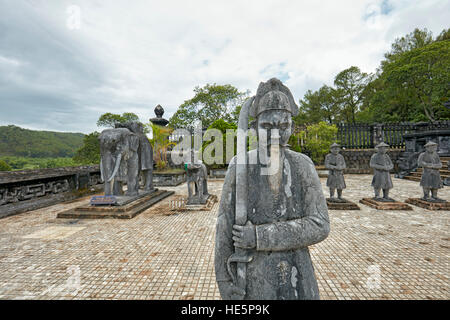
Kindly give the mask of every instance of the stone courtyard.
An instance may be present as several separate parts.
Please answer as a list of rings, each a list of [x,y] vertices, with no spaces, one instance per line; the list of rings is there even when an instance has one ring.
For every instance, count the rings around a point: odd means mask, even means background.
[[[161,189],[174,190],[176,194],[164,200],[130,220],[109,219],[99,220],[56,219],[56,213],[89,203],[89,197],[5,218],[0,220],[0,299],[220,299],[214,276],[214,250],[215,228],[218,203],[209,211],[170,211],[170,199],[187,193],[186,183],[175,187],[165,187]],[[450,257],[450,211],[432,211],[416,207],[411,211],[378,211],[357,202],[364,197],[372,197],[371,175],[346,175],[347,188],[344,192],[344,197],[358,204],[361,211],[329,211],[331,230],[329,238],[310,248],[322,299],[449,299]],[[422,196],[419,184],[413,181],[393,179],[394,187],[390,195],[399,201]],[[213,180],[208,182],[210,192],[220,197],[223,180]],[[439,190],[440,198],[450,200],[450,187]],[[327,197],[326,179],[321,177],[322,186]]]

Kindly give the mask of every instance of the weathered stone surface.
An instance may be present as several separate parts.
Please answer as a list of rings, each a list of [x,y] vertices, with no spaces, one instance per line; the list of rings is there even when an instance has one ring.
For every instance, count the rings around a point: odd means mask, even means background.
[[[446,201],[447,202],[433,202],[429,201],[419,198],[410,198],[405,201],[405,202],[425,209],[432,210],[443,210],[450,211],[450,202]]]
[[[161,201],[132,219],[106,219],[101,221],[88,219],[55,219],[57,213],[89,203],[90,196],[2,219],[0,225],[0,284],[0,300],[24,299],[35,300],[49,299],[100,300],[220,300],[220,294],[215,280],[214,257],[214,239],[218,204],[210,211],[175,213],[169,210],[169,203],[173,196]],[[332,211],[329,215],[331,227],[330,233],[326,240],[309,247],[321,298],[327,300],[423,300],[427,299],[448,300],[448,256],[450,240],[447,224],[450,217],[450,211],[432,211],[413,205],[413,211],[382,211],[363,205],[360,211]],[[364,197],[372,196],[372,188],[360,188],[361,185],[370,185],[372,175],[346,175],[346,198],[355,202]],[[417,182],[395,178],[394,198],[403,201],[410,197],[422,197],[422,191]],[[80,288],[76,291],[67,286],[70,275],[67,271],[72,266],[78,266],[81,271]],[[223,182],[215,180],[209,182],[209,192],[220,196]],[[381,278],[380,287],[371,287],[374,267],[379,268]],[[187,197],[187,188],[184,184],[166,189],[175,191],[177,196]],[[442,198],[450,200],[450,187],[440,190]],[[321,179],[323,193],[327,194],[326,179]],[[57,226],[57,231],[48,229]]]
[[[100,166],[104,187],[105,195],[114,195],[119,196],[123,194],[123,184],[127,184],[126,194],[130,196],[138,195],[139,187],[139,179],[142,172],[144,179],[144,184],[143,189],[150,192],[153,188],[152,170],[153,172],[153,153],[152,148],[148,140],[143,131],[143,125],[139,122],[126,122],[128,123],[116,124],[116,128],[103,130],[99,137],[100,143],[101,162]]]
[[[313,163],[307,156],[290,150],[285,147],[291,133],[292,117],[298,110],[288,89],[278,79],[272,79],[265,83],[260,83],[256,97],[248,100],[242,108],[238,127],[244,129],[248,127],[248,113],[257,118],[258,136],[267,136],[268,144],[260,143],[259,149],[248,152],[248,159],[259,159],[255,162],[241,163],[239,150],[247,150],[239,144],[243,140],[238,135],[238,158],[234,157],[229,166],[224,182],[218,216],[216,232],[215,263],[216,279],[222,299],[319,299],[318,287],[308,247],[325,239],[330,231],[327,206],[319,178]],[[259,160],[271,157],[269,168],[274,167],[273,173]],[[246,178],[246,183],[240,182],[242,177]],[[279,129],[277,132],[269,129]]]
[[[140,195],[132,197],[117,197],[119,205],[103,206],[94,206],[90,205],[77,207],[64,212],[58,213],[57,218],[82,219],[102,219],[107,218],[130,219],[149,208],[149,207],[174,193],[173,191],[160,190],[156,190],[149,192],[142,192]]]
[[[0,218],[36,209],[55,204],[62,201],[71,200],[81,196],[98,192],[98,184],[100,180],[99,166],[81,166],[79,167],[71,167],[50,169],[28,170],[9,172],[0,172]]]
[[[205,204],[193,204],[195,205],[188,204],[188,198],[186,197],[179,197],[181,196],[175,197],[170,199],[170,210],[173,211],[179,212],[188,211],[207,211],[211,210],[214,205],[218,200],[218,197],[215,195],[209,195],[207,200]]]
[[[175,186],[179,185],[184,182],[186,182],[186,174],[185,172],[175,173],[167,173],[155,172],[154,170],[153,175],[153,185],[156,186]]]
[[[372,155],[370,162],[370,167],[374,169],[374,174],[372,182],[372,186],[374,189],[375,196],[378,200],[389,201],[395,201],[389,197],[389,190],[393,188],[392,178],[391,180],[390,172],[394,167],[391,159],[387,154],[388,148],[389,146],[383,142],[376,146],[376,153]],[[383,197],[381,197],[380,192],[381,188],[383,191]]]
[[[327,201],[327,205],[329,210],[360,210],[359,206],[356,204],[346,199],[340,199],[343,201],[336,201],[336,199],[327,198],[326,201]]]
[[[425,145],[426,151],[420,154],[418,158],[418,166],[422,167],[423,169],[420,185],[422,186],[424,195],[423,199],[435,202],[444,202],[444,200],[438,198],[438,189],[443,188],[443,182],[441,178],[439,170],[442,168],[442,163],[439,156],[437,152],[437,144],[430,141]]]
[[[346,187],[343,171],[346,167],[346,164],[343,156],[339,154],[340,148],[338,144],[335,143],[330,147],[331,153],[325,156],[325,166],[329,171],[327,179],[327,185],[330,191],[330,198],[335,199],[334,195],[337,188],[338,195],[337,199],[342,199],[342,192]]]
[[[185,164],[185,168],[187,176],[187,180],[188,196],[187,204],[192,205],[201,205],[206,204],[207,200],[209,196],[207,184],[207,169],[205,165],[201,162],[194,159],[194,152],[195,151],[191,150],[191,162]]]
[[[364,198],[360,200],[360,203],[364,204],[370,207],[374,208],[378,210],[412,210],[412,208],[408,205],[404,203],[396,201],[392,201],[388,202],[384,201],[379,201],[373,198]]]

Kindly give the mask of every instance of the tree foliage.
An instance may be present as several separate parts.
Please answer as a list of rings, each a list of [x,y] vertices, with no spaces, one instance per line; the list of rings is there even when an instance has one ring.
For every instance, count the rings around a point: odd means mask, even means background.
[[[329,122],[329,124],[334,123],[340,119],[340,106],[338,102],[336,90],[333,88],[326,85],[323,85],[319,90],[315,91],[308,90],[304,96],[304,98],[300,100],[299,109],[299,114],[293,120],[298,124],[317,123],[321,121]]]
[[[356,66],[353,66],[340,72],[335,78],[334,83],[336,88],[335,91],[335,99],[338,103],[341,114],[347,123],[355,123],[357,114],[360,110],[364,100],[366,87],[373,76],[363,72]]]
[[[164,127],[154,124],[150,122],[147,126],[152,133],[152,138],[148,140],[152,146],[157,169],[162,170],[166,167],[168,162],[167,157],[167,152],[169,147],[175,145],[175,143],[170,141],[169,137],[173,130],[172,128],[168,127]]]
[[[66,157],[50,158],[31,158],[25,157],[7,156],[1,158],[0,161],[4,161],[10,166],[12,170],[27,170],[36,169],[55,168],[72,166],[76,166],[81,165],[76,162],[71,158]]]
[[[109,127],[114,128],[116,123],[123,123],[133,121],[139,121],[139,117],[136,114],[128,112],[126,112],[121,115],[117,114],[109,113],[102,114],[99,118],[97,122],[97,126],[100,127]]]
[[[323,121],[307,126],[306,129],[300,131],[290,137],[289,144],[291,145],[291,149],[298,152],[302,152],[307,150],[313,161],[316,164],[322,163],[325,156],[329,151],[331,144],[336,141],[337,127],[334,125],[330,125]],[[303,146],[301,142],[301,141],[303,141]]]
[[[227,158],[226,150],[227,144],[227,139],[234,139],[233,144],[233,149],[234,147],[233,153],[229,155],[232,156],[236,155],[237,141],[236,134],[237,126],[235,123],[231,123],[226,121],[222,119],[218,119],[211,124],[207,129],[209,130],[214,129],[219,130],[222,134],[222,145],[223,149],[222,152],[223,158],[221,164],[210,164],[206,163],[207,166],[214,169],[227,167],[225,165],[231,160],[231,156],[228,160]],[[202,145],[202,153],[210,144],[214,142],[212,138],[210,141],[204,141]],[[212,155],[213,157],[216,155],[213,151]]]
[[[316,91],[307,91],[304,98],[300,100],[300,111],[294,122],[298,124],[317,123],[322,120],[330,123],[347,122],[345,123],[364,122],[434,121],[450,119],[450,111],[442,105],[450,99],[450,29],[444,29],[434,40],[431,32],[426,29],[415,29],[414,31],[395,40],[375,74],[368,74],[361,71],[358,67],[354,66],[344,70],[337,74],[334,81],[334,87],[329,88],[325,85]]]
[[[196,122],[201,121],[204,128],[210,126],[215,120],[222,119],[228,122],[237,122],[236,108],[242,105],[243,101],[248,93],[239,92],[237,88],[228,84],[224,85],[208,84],[203,87],[195,87],[194,92],[194,97],[184,102],[170,119],[169,125],[174,128],[192,128]]]
[[[84,134],[80,133],[55,132],[47,131],[38,131],[21,128],[13,125],[6,126],[0,126],[0,156],[13,156],[38,158],[55,157],[72,157],[77,149],[82,145]]]
[[[85,136],[83,141],[83,145],[77,150],[73,160],[77,163],[85,165],[92,164],[100,164],[100,151],[99,132],[95,131]]]
[[[0,159],[0,171],[11,171],[12,169],[12,167],[5,161]]]

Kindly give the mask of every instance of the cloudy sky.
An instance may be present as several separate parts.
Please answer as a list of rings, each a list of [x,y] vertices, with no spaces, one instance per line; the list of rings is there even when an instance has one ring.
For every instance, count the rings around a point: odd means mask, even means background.
[[[95,123],[99,116],[106,112],[120,113],[135,112],[143,122],[154,116],[153,109],[159,103],[167,110],[164,117],[169,118],[183,101],[193,97],[193,87],[209,83],[230,84],[241,90],[255,92],[259,83],[276,76],[289,87],[298,101],[308,89],[315,90],[325,83],[331,86],[336,73],[355,64],[366,72],[374,72],[393,41],[418,27],[430,29],[435,36],[448,26],[450,0],[305,0],[241,1],[231,0],[159,1],[117,0],[113,1],[15,0],[0,0],[0,125],[15,124],[25,128],[88,133],[98,129]]]

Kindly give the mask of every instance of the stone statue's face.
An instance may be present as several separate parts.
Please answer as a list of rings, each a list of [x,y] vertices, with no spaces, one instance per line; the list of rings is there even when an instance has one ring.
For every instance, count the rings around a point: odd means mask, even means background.
[[[426,147],[426,151],[430,153],[438,152],[437,151],[437,145],[434,145]]]
[[[332,147],[334,148],[331,148],[331,152],[333,155],[337,155],[339,153],[340,149],[341,148],[336,147]]]
[[[270,145],[278,140],[278,144],[284,145],[288,142],[292,129],[292,124],[291,113],[287,111],[279,110],[267,110],[258,115],[257,124],[258,136],[264,145],[264,136],[268,137],[267,138],[267,145]]]

